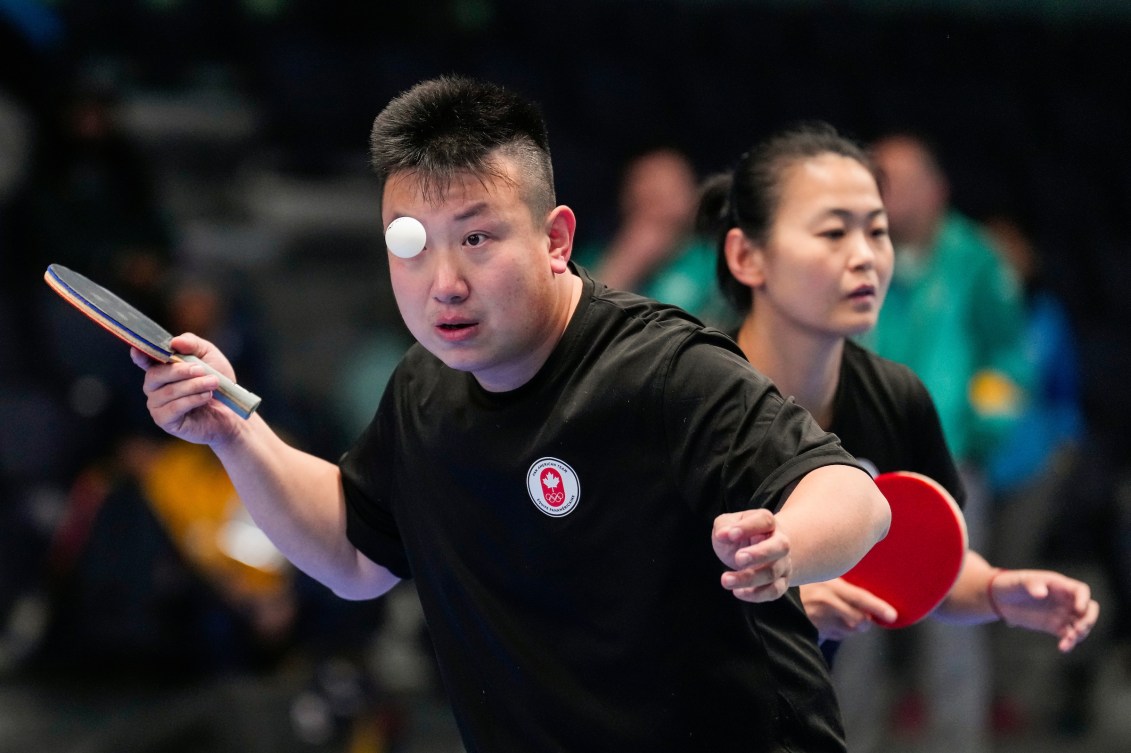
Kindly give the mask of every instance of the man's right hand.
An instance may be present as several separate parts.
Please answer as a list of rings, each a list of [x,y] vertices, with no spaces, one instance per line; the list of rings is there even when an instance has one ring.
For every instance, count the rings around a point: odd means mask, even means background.
[[[131,349],[131,358],[138,367],[145,370],[143,390],[147,397],[147,407],[155,423],[167,433],[193,443],[213,445],[233,437],[239,429],[240,416],[213,398],[213,392],[220,386],[217,377],[209,374],[198,364],[187,362],[159,363],[137,349]],[[170,347],[176,353],[195,356],[233,380],[234,372],[227,358],[211,343],[192,334],[183,334],[173,339]]]

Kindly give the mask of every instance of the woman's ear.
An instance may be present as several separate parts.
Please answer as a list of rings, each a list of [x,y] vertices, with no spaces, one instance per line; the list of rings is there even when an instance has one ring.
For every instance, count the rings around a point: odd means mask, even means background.
[[[568,271],[568,262],[572,253],[572,246],[576,228],[576,218],[574,212],[568,206],[560,205],[551,210],[546,222],[550,261],[553,271],[558,274],[562,274]]]
[[[765,282],[763,249],[748,238],[740,228],[730,228],[724,240],[724,250],[729,270],[734,278],[751,289],[757,289],[763,286]]]

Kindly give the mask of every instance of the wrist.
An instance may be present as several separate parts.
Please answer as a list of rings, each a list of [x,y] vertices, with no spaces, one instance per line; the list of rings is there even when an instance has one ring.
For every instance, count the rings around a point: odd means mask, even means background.
[[[987,599],[992,612],[1003,622],[1007,622],[1006,618],[1001,609],[995,597],[993,589],[996,579],[1002,574],[1008,571],[1004,568],[995,568],[987,583],[986,590]]]

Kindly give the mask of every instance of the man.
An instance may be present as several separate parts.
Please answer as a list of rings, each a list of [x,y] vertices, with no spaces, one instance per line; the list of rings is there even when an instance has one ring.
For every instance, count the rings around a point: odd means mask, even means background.
[[[639,293],[653,299],[678,306],[705,322],[723,329],[733,319],[714,283],[716,264],[715,251],[711,244],[696,234],[694,226],[699,187],[696,172],[689,158],[674,147],[661,146],[647,149],[633,156],[625,167],[619,189],[619,223],[610,236],[574,249],[574,261],[591,270],[594,277],[610,287]]]
[[[883,196],[896,256],[895,271],[886,303],[870,342],[879,354],[910,366],[924,381],[936,402],[951,453],[967,468],[980,466],[1014,424],[1032,375],[1023,345],[1025,314],[1020,283],[992,244],[985,230],[951,206],[949,182],[929,143],[914,135],[892,134],[873,143],[872,153],[885,182]]]
[[[375,121],[372,137],[373,163],[381,186],[383,221],[412,216],[427,229],[425,249],[410,258],[389,255],[392,285],[401,315],[416,340],[389,382],[375,420],[337,466],[288,447],[258,415],[244,422],[210,397],[217,381],[191,364],[153,365],[135,351],[154,420],[172,434],[213,447],[258,523],[295,564],[349,599],[375,598],[404,577],[414,577],[458,724],[469,751],[712,750],[736,743],[748,750],[844,750],[838,712],[815,636],[792,586],[836,576],[850,567],[886,532],[890,512],[870,479],[810,417],[750,368],[732,342],[674,308],[598,285],[569,264],[576,217],[556,201],[545,126],[536,108],[502,88],[457,77],[422,83],[392,101]],[[225,359],[207,341],[185,334],[173,344],[230,374]]]

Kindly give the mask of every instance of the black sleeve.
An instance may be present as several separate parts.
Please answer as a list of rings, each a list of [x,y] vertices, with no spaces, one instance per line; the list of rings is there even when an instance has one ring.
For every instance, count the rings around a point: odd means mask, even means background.
[[[347,537],[364,555],[402,579],[411,577],[411,571],[396,522],[392,506],[392,471],[395,422],[395,373],[386,389],[376,416],[351,449],[344,454],[339,462],[347,516]]]
[[[708,337],[698,337],[689,342],[673,361],[665,389],[665,414],[670,459],[685,499],[711,517],[722,512],[762,507],[777,511],[784,499],[783,492],[807,473],[827,464],[859,465],[842,447],[838,439],[820,428],[808,412],[791,400],[784,399],[768,378],[756,371],[741,355],[717,345]]]

